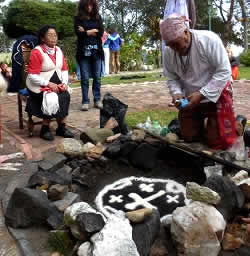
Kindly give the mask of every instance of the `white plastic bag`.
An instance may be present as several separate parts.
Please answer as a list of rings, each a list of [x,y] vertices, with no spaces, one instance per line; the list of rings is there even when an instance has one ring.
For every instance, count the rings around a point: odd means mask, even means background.
[[[59,102],[57,93],[53,92],[44,92],[43,95],[42,110],[45,115],[49,115],[56,114],[58,112],[59,108]]]
[[[239,136],[234,143],[231,148],[226,151],[234,153],[236,154],[235,158],[237,159],[235,160],[242,161],[246,160],[246,154],[245,145],[244,141],[243,136]]]

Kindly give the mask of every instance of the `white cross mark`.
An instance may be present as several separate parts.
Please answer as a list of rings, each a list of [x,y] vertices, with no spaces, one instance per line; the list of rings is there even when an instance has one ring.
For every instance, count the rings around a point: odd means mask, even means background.
[[[157,193],[153,195],[146,198],[143,198],[139,195],[135,193],[130,193],[128,196],[133,199],[134,199],[134,202],[126,204],[125,207],[126,208],[130,210],[133,210],[139,206],[144,206],[146,208],[156,208],[156,207],[149,203],[149,202],[166,194],[166,191],[162,190]]]
[[[140,184],[140,186],[139,186],[141,190],[141,191],[145,192],[149,192],[149,193],[154,191],[154,184],[146,184],[142,183],[144,184]]]
[[[165,196],[167,197],[167,203],[171,203],[174,202],[178,204],[180,202],[177,200],[179,197],[179,195],[174,196],[174,197],[169,195]]]
[[[116,196],[114,195],[110,195],[110,198],[109,203],[113,203],[117,202],[118,203],[122,203],[123,202],[122,197],[123,199],[123,195]]]

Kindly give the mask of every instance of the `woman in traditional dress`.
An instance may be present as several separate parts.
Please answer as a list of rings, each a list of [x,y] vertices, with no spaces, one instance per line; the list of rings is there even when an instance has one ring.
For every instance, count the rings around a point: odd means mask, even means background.
[[[68,91],[68,68],[62,51],[57,45],[56,47],[58,36],[55,27],[50,25],[45,25],[38,31],[39,45],[34,48],[31,53],[28,69],[28,74],[26,82],[29,95],[26,108],[26,112],[30,115],[33,115],[43,119],[42,126],[40,132],[40,137],[46,140],[53,140],[54,136],[51,132],[49,125],[52,118],[56,118],[59,127],[56,130],[56,135],[66,138],[72,138],[73,136],[70,130],[66,128],[66,120],[68,113],[70,102],[70,95]]]

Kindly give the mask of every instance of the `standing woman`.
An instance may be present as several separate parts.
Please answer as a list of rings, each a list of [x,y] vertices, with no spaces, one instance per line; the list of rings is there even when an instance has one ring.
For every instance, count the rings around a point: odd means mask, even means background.
[[[92,90],[94,101],[94,107],[101,109],[102,108],[101,97],[101,67],[104,56],[102,44],[102,38],[104,30],[102,19],[99,13],[99,10],[97,0],[80,0],[78,7],[78,12],[74,19],[74,26],[75,32],[77,36],[77,50],[76,57],[80,67],[81,77],[82,99],[82,110],[86,112],[89,108],[90,100],[88,96],[89,86],[89,78],[93,78]]]

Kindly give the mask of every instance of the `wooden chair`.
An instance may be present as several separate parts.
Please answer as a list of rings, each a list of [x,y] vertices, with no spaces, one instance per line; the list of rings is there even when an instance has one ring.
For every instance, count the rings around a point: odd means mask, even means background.
[[[24,123],[26,123],[28,130],[29,136],[32,137],[33,135],[33,130],[35,125],[41,125],[42,123],[42,121],[38,121],[34,122],[31,114],[27,113],[28,117],[28,119],[25,119],[23,113],[23,108],[22,101],[27,102],[28,94],[25,94],[23,90],[24,89],[26,88],[27,68],[28,63],[29,65],[29,60],[31,52],[32,49],[28,47],[27,46],[24,42],[21,46],[22,47],[22,51],[24,63],[22,73],[22,79],[20,89],[17,95],[18,109],[19,123],[19,127],[20,129],[24,129]]]

